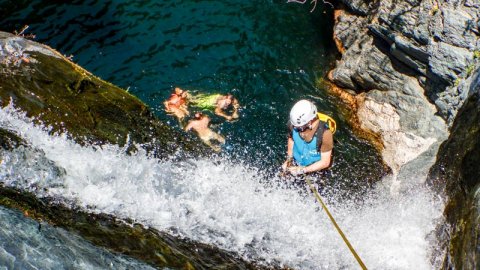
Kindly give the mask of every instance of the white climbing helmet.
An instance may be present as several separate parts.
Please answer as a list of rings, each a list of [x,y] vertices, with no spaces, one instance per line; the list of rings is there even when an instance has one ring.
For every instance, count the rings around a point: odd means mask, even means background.
[[[295,127],[299,127],[303,126],[307,124],[313,119],[317,116],[317,109],[315,105],[310,101],[306,100],[300,100],[293,106],[290,112],[290,120],[291,124]]]

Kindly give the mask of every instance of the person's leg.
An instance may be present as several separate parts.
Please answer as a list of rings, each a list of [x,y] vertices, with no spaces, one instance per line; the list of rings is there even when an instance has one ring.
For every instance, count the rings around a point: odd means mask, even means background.
[[[204,143],[213,149],[214,151],[219,152],[221,150],[220,146],[217,145],[212,143],[211,141],[213,138],[213,136],[212,136],[214,132],[213,131],[209,133],[209,135],[202,137],[200,137]]]
[[[217,133],[213,132],[212,131],[212,135],[213,139],[214,139],[221,143],[222,144],[226,143],[225,142],[225,138],[221,135]]]

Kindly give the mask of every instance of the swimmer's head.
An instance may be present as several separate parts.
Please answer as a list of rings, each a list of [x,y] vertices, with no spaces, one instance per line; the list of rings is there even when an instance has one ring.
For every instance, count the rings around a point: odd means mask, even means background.
[[[203,113],[201,112],[197,112],[194,114],[194,118],[198,120],[199,120],[203,117]]]

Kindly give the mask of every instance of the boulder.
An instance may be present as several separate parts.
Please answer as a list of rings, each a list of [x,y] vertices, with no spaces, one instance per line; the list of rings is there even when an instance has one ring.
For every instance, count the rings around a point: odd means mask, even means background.
[[[11,103],[17,108],[27,113],[28,117],[34,118],[36,122],[48,126],[51,132],[67,133],[69,137],[81,144],[117,144],[121,146],[127,145],[130,151],[134,150],[137,145],[141,145],[157,157],[166,158],[176,153],[180,149],[189,154],[203,154],[212,153],[198,139],[194,139],[158,120],[146,105],[128,92],[98,78],[47,46],[8,33],[0,32],[0,106],[5,106]]]

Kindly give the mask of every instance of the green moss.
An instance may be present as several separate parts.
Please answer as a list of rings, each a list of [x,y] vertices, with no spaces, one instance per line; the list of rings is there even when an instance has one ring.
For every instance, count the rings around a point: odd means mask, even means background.
[[[19,68],[0,64],[0,69],[7,72],[0,72],[0,105],[5,106],[12,99],[16,107],[26,111],[28,116],[34,117],[45,124],[53,127],[52,132],[66,132],[79,143],[110,144],[126,145],[128,137],[131,143],[144,144],[148,145],[146,150],[153,151],[158,157],[167,157],[177,151],[179,147],[188,152],[199,154],[208,154],[212,152],[198,140],[188,137],[181,131],[172,129],[157,119],[145,104],[128,92],[98,78],[62,56],[54,57],[36,52],[29,52],[33,61],[29,63],[22,63]]]
[[[237,258],[230,253],[211,246],[171,236],[151,228],[146,228],[140,224],[123,222],[110,215],[102,214],[89,214],[57,204],[45,198],[40,200],[30,193],[21,192],[11,188],[0,186],[0,205],[20,210],[28,217],[60,227],[79,235],[96,245],[104,247],[114,252],[118,252],[138,259],[160,268],[183,269],[230,269],[234,268],[239,269],[265,269]]]
[[[480,59],[480,51],[474,51],[473,56],[474,54],[474,59]]]
[[[467,65],[466,72],[466,77],[468,77],[472,74],[475,69],[475,64],[473,63],[471,64],[468,66]]]
[[[454,82],[454,86],[457,87],[458,87],[458,86],[460,83],[462,79],[459,77],[458,76]]]

